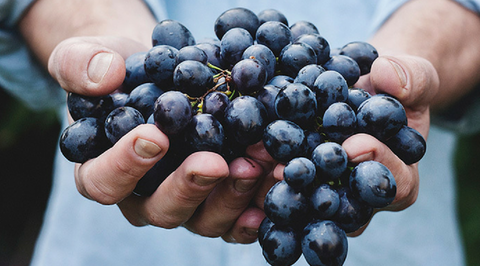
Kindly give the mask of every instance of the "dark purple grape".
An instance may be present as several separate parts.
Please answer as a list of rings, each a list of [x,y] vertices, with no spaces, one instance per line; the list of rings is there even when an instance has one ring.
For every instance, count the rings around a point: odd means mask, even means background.
[[[274,225],[274,223],[267,217],[265,217],[262,221],[258,229],[258,241],[261,247],[262,246],[263,248],[263,241],[266,234]]]
[[[267,47],[265,45],[259,44],[254,44],[246,49],[243,54],[241,59],[255,59],[259,61],[264,67],[266,72],[266,79],[267,81],[274,77],[275,75],[276,62],[276,58],[272,51]]]
[[[201,49],[195,46],[186,46],[182,48],[181,48],[176,55],[176,63],[177,65],[182,62],[187,60],[191,60],[200,62],[204,64],[206,64],[208,60],[208,57],[206,53]]]
[[[214,85],[213,78],[213,72],[209,67],[202,63],[197,61],[190,60],[186,60],[177,65],[174,71],[173,76],[173,80],[175,87],[175,89],[184,93],[191,97],[198,97],[202,96]]]
[[[327,40],[320,35],[318,34],[303,34],[298,37],[295,41],[295,42],[299,42],[307,44],[311,46],[314,50],[317,56],[317,60],[316,64],[321,65],[327,62],[330,58],[330,46]]]
[[[323,128],[324,132],[329,140],[339,143],[343,143],[344,140],[356,133],[356,114],[348,104],[343,102],[337,102],[330,105],[323,115]]]
[[[123,84],[122,91],[129,93],[133,89],[141,84],[151,82],[145,71],[144,65],[145,59],[147,52],[137,52],[137,53],[130,55],[125,61],[126,74],[124,80]]]
[[[277,21],[281,22],[287,26],[288,26],[288,21],[284,14],[279,11],[275,9],[265,9],[258,13],[257,16],[259,20],[260,25],[268,21]]]
[[[221,122],[224,120],[225,110],[228,105],[230,102],[230,100],[226,94],[222,92],[216,91],[213,92],[209,93],[205,96],[203,103],[202,110],[203,114],[204,113],[212,114],[217,120]]]
[[[355,232],[356,231],[364,226],[369,222],[373,215],[373,208],[358,199],[353,195],[348,187],[341,187],[338,191],[340,199],[340,204],[338,210],[332,219],[337,225],[347,233]]]
[[[168,91],[163,94],[159,97],[155,103],[154,110],[154,117],[155,125],[164,133],[168,135],[172,135],[180,133],[190,122],[193,116],[192,108],[190,102],[186,96],[180,92],[176,91]]]
[[[131,107],[125,106],[127,107],[119,107],[113,110],[107,117],[105,121],[105,133],[108,139],[114,144],[122,137],[133,129],[139,125],[144,124],[145,120],[141,113],[137,110]]]
[[[221,59],[225,66],[233,66],[242,59],[242,56],[245,50],[253,44],[253,38],[248,31],[242,28],[232,28],[231,30],[227,31],[221,40],[220,45],[220,55]]]
[[[310,64],[300,69],[296,77],[295,78],[294,83],[301,83],[313,90],[315,81],[320,74],[326,71],[325,70],[325,69],[319,65],[315,64]]]
[[[279,119],[288,120],[293,122],[303,128],[308,128],[313,126],[316,118],[317,104],[316,97],[312,90],[300,83],[293,83],[287,85],[284,89],[279,92],[275,100],[275,110]]]
[[[291,160],[285,165],[283,173],[284,179],[287,184],[291,187],[298,191],[300,191],[313,183],[316,175],[316,171],[315,166],[312,161],[307,158],[303,157],[298,157]]]
[[[126,103],[126,105],[134,108],[140,112],[144,118],[150,116],[153,112],[156,99],[165,92],[153,83],[145,83],[137,87],[130,93]]]
[[[301,246],[300,237],[292,228],[288,227],[281,227],[274,224],[271,229],[267,231],[264,237],[262,249],[263,255],[267,262],[271,265],[286,266],[294,264],[298,260],[302,254]]]
[[[358,80],[360,76],[360,68],[355,60],[347,56],[343,55],[339,55],[335,56],[332,56],[327,62],[323,64],[323,67],[328,70],[332,70],[338,72],[343,76],[347,82],[348,86],[353,86]]]
[[[333,142],[327,142],[321,144],[315,148],[312,154],[311,161],[316,165],[317,175],[323,182],[333,181],[339,178],[342,174],[347,168],[348,158],[346,152],[340,144]]]
[[[312,214],[314,218],[323,219],[331,219],[337,211],[340,204],[340,200],[338,192],[331,186],[327,184],[322,184],[314,190],[310,197],[310,205],[313,209]]]
[[[229,104],[225,110],[224,128],[227,134],[227,138],[231,137],[240,144],[247,145],[251,145],[259,142],[262,138],[264,130],[268,122],[268,115],[266,110],[262,103],[252,96],[241,96],[236,98]]]
[[[231,77],[236,88],[241,94],[248,95],[252,95],[256,93],[261,90],[266,83],[267,78],[267,74],[264,66],[259,60],[255,59],[243,59],[235,64],[231,72]]]
[[[315,92],[317,100],[318,111],[319,115],[323,115],[326,109],[332,104],[336,102],[345,102],[348,97],[348,86],[346,81],[341,74],[335,71],[330,70],[322,73],[318,76],[314,83],[314,87],[313,91]]]
[[[316,220],[308,224],[303,231],[302,246],[302,252],[309,265],[314,266],[342,266],[347,256],[348,248],[348,242],[346,233],[333,222],[329,221]]]
[[[261,102],[262,102],[266,109],[268,114],[269,121],[277,120],[279,118],[278,117],[275,110],[275,99],[278,94],[280,90],[280,89],[272,85],[266,85],[257,93],[256,98]]]
[[[301,221],[306,215],[308,206],[306,197],[302,193],[295,190],[295,189],[288,185],[286,181],[280,181],[271,187],[268,193],[266,194],[264,202],[264,211],[266,215],[275,225],[286,226],[295,225],[297,221]]]
[[[95,158],[111,147],[111,143],[107,138],[105,134],[103,121],[99,119],[91,117],[84,118],[81,118],[76,121],[63,130],[60,140],[60,150],[66,159],[72,162],[83,163],[90,159]]]
[[[426,151],[426,141],[420,133],[414,129],[405,125],[404,125],[395,135],[386,141],[386,145],[407,165],[413,164],[419,161],[424,155]]]
[[[190,46],[195,45],[195,40],[192,34],[184,25],[177,21],[166,19],[158,23],[153,30],[152,35],[152,42],[153,46],[162,45],[167,45],[180,49],[186,46]]]
[[[287,25],[277,21],[269,21],[260,25],[256,33],[256,40],[258,44],[261,44],[266,46],[273,52],[275,56],[279,56],[283,48],[293,42],[293,39],[290,30]]]
[[[223,68],[224,66],[223,62],[221,61],[220,50],[220,41],[218,41],[218,46],[217,44],[207,43],[199,43],[194,46],[204,51],[207,56],[207,62],[217,67]]]
[[[357,121],[358,131],[369,134],[382,141],[385,141],[392,137],[405,125],[407,125],[407,118],[405,110],[401,103],[396,99],[387,95],[374,95],[362,103],[358,110],[357,117]]]
[[[117,92],[110,94],[113,101],[114,108],[116,108],[121,107],[126,105],[128,100],[129,94],[121,92]]]
[[[278,64],[281,71],[284,75],[290,76],[294,78],[298,75],[299,71],[304,67],[311,64],[315,64],[317,61],[317,57],[312,47],[307,44],[303,43],[295,43],[287,45],[283,48],[279,56]]]
[[[340,51],[340,55],[344,55],[349,57],[356,61],[360,68],[361,74],[362,75],[368,74],[375,59],[378,58],[378,52],[375,47],[370,44],[366,42],[358,41],[354,41],[356,42],[351,42],[342,47]]]
[[[175,58],[178,51],[175,47],[168,45],[158,45],[151,48],[147,53],[144,64],[145,71],[150,80],[154,83],[161,88],[165,88],[171,86],[173,82],[173,73],[176,66],[176,62]]]
[[[284,75],[277,75],[275,76],[267,82],[267,85],[272,85],[280,89],[282,89],[287,85],[291,83],[294,83],[294,78]]]
[[[259,21],[257,15],[250,10],[245,8],[238,7],[227,10],[220,15],[216,20],[214,24],[214,30],[217,37],[221,40],[226,33],[231,29],[236,28],[242,28],[249,32],[250,35],[254,37],[259,26]]]
[[[285,163],[297,157],[304,156],[306,152],[306,140],[304,130],[296,124],[287,120],[276,120],[269,124],[265,129],[263,140],[265,148],[270,155],[277,161]]]
[[[113,100],[111,95],[97,96],[86,96],[70,92],[69,92],[67,96],[67,106],[70,114],[73,120],[77,120],[81,118],[89,117],[93,117],[98,118],[103,121],[106,117],[115,107]]]
[[[208,151],[215,152],[221,154],[224,147],[224,143],[225,137],[224,130],[222,125],[215,117],[210,114],[199,114],[194,116],[192,120],[185,130],[185,134],[188,145],[192,152],[201,151]]]
[[[355,112],[357,112],[359,106],[366,100],[371,97],[371,94],[364,90],[365,89],[357,88],[350,88],[348,92],[348,98],[346,102],[350,105]]]
[[[350,176],[349,186],[352,192],[355,196],[374,208],[382,208],[387,206],[392,203],[395,197],[397,189],[396,182],[393,175],[387,167],[380,163],[375,161],[364,161],[357,165],[353,170]]]
[[[316,26],[312,23],[308,21],[302,21],[299,21],[290,26],[290,29],[292,33],[293,40],[295,40],[300,36],[304,34],[320,34]]]

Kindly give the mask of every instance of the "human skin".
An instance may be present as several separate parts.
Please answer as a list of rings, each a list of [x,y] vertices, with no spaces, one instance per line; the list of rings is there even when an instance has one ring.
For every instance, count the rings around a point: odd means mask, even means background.
[[[137,197],[131,193],[136,183],[168,150],[168,138],[153,125],[142,125],[133,130],[102,155],[83,164],[76,164],[75,179],[79,192],[87,198],[103,204],[117,204],[128,221],[137,226],[149,224],[165,228],[183,226],[198,234],[211,237],[222,237],[227,242],[250,243],[256,240],[256,231],[263,217],[263,197],[276,180],[281,179],[283,165],[277,165],[259,143],[248,148],[249,159],[240,158],[228,165],[217,153],[199,152],[191,156],[149,197]],[[358,84],[373,93],[386,92],[398,98],[405,105],[410,125],[427,137],[431,107],[444,108],[473,88],[479,82],[480,54],[477,48],[480,41],[480,22],[478,16],[450,0],[416,0],[405,4],[383,25],[371,40],[382,56],[375,61],[370,74],[362,78]],[[20,30],[39,60],[66,91],[89,95],[101,95],[111,93],[122,84],[125,73],[124,58],[138,51],[146,51],[151,46],[150,35],[156,22],[142,0],[83,0],[79,1],[41,0],[35,3],[20,22]],[[419,186],[418,164],[406,165],[383,144],[372,137],[364,134],[356,134],[342,143],[352,164],[367,160],[376,160],[386,165],[394,174],[398,188],[396,200],[384,210],[398,211],[405,209],[415,202]],[[359,235],[363,229],[351,235]],[[252,200],[256,207],[251,207]]]

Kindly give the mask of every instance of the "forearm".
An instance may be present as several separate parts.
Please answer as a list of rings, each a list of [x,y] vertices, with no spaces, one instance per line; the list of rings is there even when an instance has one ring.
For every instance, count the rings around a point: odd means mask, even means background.
[[[440,89],[432,104],[433,110],[447,106],[465,94],[480,82],[480,17],[452,0],[415,0],[407,3],[394,14],[379,30],[370,42],[379,48],[381,54],[395,54],[404,53],[423,57],[430,61],[437,71],[440,79]]]
[[[25,15],[20,23],[20,29],[23,36],[43,65],[46,66],[50,55],[56,45],[62,41],[71,37],[84,36],[94,36],[109,35],[129,38],[142,43],[148,47],[151,45],[151,33],[156,22],[152,14],[142,0],[71,0],[67,1],[61,0],[37,0]]]

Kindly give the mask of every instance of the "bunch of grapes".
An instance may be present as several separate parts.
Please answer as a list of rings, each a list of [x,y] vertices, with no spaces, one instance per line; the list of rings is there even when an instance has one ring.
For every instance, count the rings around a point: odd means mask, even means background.
[[[275,184],[266,195],[264,205],[266,217],[259,228],[259,240],[265,259],[272,265],[292,265],[303,254],[310,265],[342,265],[346,258],[348,246],[346,234],[358,230],[367,223],[372,216],[374,209],[388,206],[395,199],[396,189],[395,179],[387,167],[375,161],[368,161],[355,165],[350,165],[341,144],[347,138],[357,133],[367,133],[382,141],[407,164],[417,163],[425,153],[425,139],[415,130],[407,126],[407,117],[402,104],[392,96],[383,94],[372,95],[360,88],[353,87],[361,76],[369,73],[372,63],[378,56],[376,49],[366,42],[355,41],[337,49],[332,49],[313,23],[300,21],[290,26],[285,16],[277,10],[269,9],[256,14],[246,8],[234,8],[226,11],[217,18],[214,28],[217,39],[206,39],[198,43],[189,30],[178,21],[164,20],[158,23],[152,34],[152,48],[148,51],[134,54],[125,60],[126,72],[124,83],[115,93],[99,97],[90,97],[69,93],[67,102],[73,123],[63,131],[60,142],[61,151],[69,161],[81,163],[100,155],[136,126],[146,123],[154,124],[170,138],[170,150],[138,183],[133,192],[141,196],[150,196],[169,174],[176,169],[187,156],[198,151],[209,151],[219,153],[228,161],[245,155],[245,147],[263,141],[265,148],[274,159],[284,164],[284,180]]]

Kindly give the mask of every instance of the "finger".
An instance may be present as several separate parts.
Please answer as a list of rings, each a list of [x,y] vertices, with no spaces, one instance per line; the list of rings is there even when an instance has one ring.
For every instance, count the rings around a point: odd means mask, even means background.
[[[255,193],[263,173],[262,167],[253,160],[245,158],[238,158],[230,163],[230,173],[229,177],[215,187],[213,191],[196,211],[193,216],[184,226],[194,233],[205,236],[214,237],[218,237],[224,234],[230,229],[237,219],[248,206]]]
[[[148,50],[145,46],[129,39],[118,37],[109,36],[107,37],[77,37],[68,39],[60,43],[54,50],[49,58],[48,69],[50,73],[66,91],[93,96],[97,96],[109,94],[119,87],[123,82],[125,75],[125,66],[124,59],[136,52]]]
[[[137,182],[166,152],[169,144],[167,136],[165,135],[153,125],[144,124],[137,127],[123,137],[111,148],[96,158],[88,161],[81,165],[77,165],[75,176],[77,187],[80,193],[86,197],[104,204],[113,204],[119,202],[133,191]]]
[[[217,185],[225,179],[229,174],[228,165],[220,155],[210,152],[198,152],[187,157],[184,161],[158,188],[150,197],[144,197],[130,196],[118,204],[126,218],[134,225],[142,225],[149,224],[164,228],[174,228],[184,224],[193,215],[195,211]]]
[[[407,166],[385,145],[372,136],[365,134],[357,134],[344,141],[342,145],[348,156],[349,161],[354,164],[357,164],[363,161],[372,160],[377,161],[385,165],[392,173],[395,179],[397,187],[396,197],[392,203],[384,209],[389,210],[402,210],[413,204],[416,200],[418,193],[418,188],[419,180],[417,168],[417,164]]]
[[[247,244],[252,243],[256,241],[258,237],[258,229],[265,216],[264,212],[260,209],[255,207],[250,207],[237,219],[235,223],[229,231],[221,237],[227,242],[232,243],[238,243]]]

